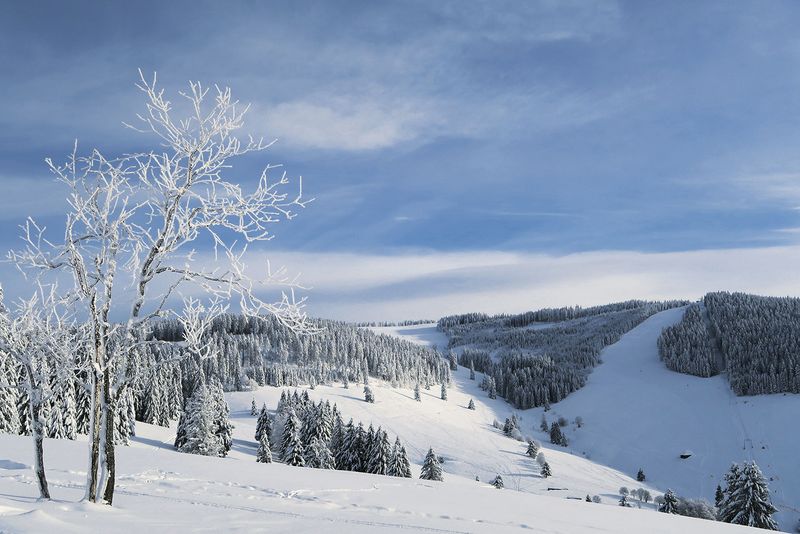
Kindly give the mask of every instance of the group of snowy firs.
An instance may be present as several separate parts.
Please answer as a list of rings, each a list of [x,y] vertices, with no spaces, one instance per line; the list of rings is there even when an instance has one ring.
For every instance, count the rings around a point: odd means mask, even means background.
[[[291,466],[351,471],[407,478],[411,477],[410,465],[405,448],[397,436],[392,446],[386,431],[379,427],[376,431],[372,425],[366,431],[362,423],[355,424],[352,419],[345,425],[336,405],[331,406],[328,401],[315,403],[310,400],[307,391],[287,393],[284,389],[273,417],[264,403],[259,411],[253,398],[250,415],[257,417],[255,438],[258,443],[256,461],[262,463],[271,463],[274,457]],[[175,444],[179,451],[196,454],[224,456],[231,447],[230,426],[225,419],[227,414],[219,411],[213,402],[204,404],[202,387],[192,400],[180,422]],[[431,449],[426,457],[420,478],[431,480],[443,480],[439,461]]]
[[[599,355],[603,348],[618,341],[624,334],[655,313],[670,308],[688,304],[684,301],[652,302],[634,300],[588,308],[573,307],[546,309],[515,315],[502,315],[490,316],[476,313],[443,317],[438,323],[438,328],[449,336],[449,348],[463,347],[458,359],[460,364],[486,374],[486,378],[481,384],[491,399],[500,396],[519,409],[548,405],[559,401],[585,385],[588,372],[600,362]]]
[[[182,324],[175,320],[161,320],[153,325],[149,338],[158,342],[144,344],[132,355],[130,365],[137,367],[135,378],[120,392],[114,408],[116,444],[127,444],[137,421],[163,426],[178,418],[194,394],[198,383],[203,381],[207,398],[221,398],[222,391],[242,391],[265,385],[276,386],[340,382],[346,387],[353,382],[363,382],[368,377],[377,377],[397,386],[450,382],[449,367],[434,350],[340,322],[316,320],[313,325],[318,328],[312,336],[300,336],[271,316],[257,318],[234,314],[218,316],[204,335],[203,342],[209,346],[211,356],[200,361],[184,356]],[[88,432],[91,415],[91,393],[86,386],[90,381],[84,363],[89,360],[85,350],[80,347],[76,349],[75,370],[54,367],[41,370],[48,378],[43,388],[42,418],[45,436],[53,438],[72,439]],[[0,389],[0,432],[31,434],[29,391],[24,385],[24,372],[10,359],[0,360],[0,382],[19,386]]]
[[[755,395],[787,392],[800,393],[800,305],[800,298],[763,297],[739,293],[707,293],[702,304],[696,303],[688,306],[681,322],[663,330],[658,343],[661,357],[667,367],[673,371],[704,377],[714,376],[725,370],[732,389],[737,395]]]

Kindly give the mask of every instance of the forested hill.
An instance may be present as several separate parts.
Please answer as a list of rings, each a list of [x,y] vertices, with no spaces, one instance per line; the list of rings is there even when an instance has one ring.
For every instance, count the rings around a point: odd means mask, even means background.
[[[707,294],[702,301],[688,307],[681,322],[664,330],[659,340],[659,352],[667,366],[674,371],[706,377],[725,371],[733,391],[738,395],[752,395],[787,392],[800,394],[800,299],[791,297],[767,297],[738,293],[717,292]]]
[[[688,304],[684,301],[653,302],[643,301],[628,301],[589,308],[574,307],[542,310],[515,315],[489,316],[477,313],[443,317],[437,326],[449,336],[449,348],[459,352],[459,363],[487,374],[482,385],[491,397],[499,395],[518,408],[525,409],[557,402],[584,385],[591,369],[600,362],[599,356],[603,348],[618,341],[621,336],[655,313],[663,310]]]

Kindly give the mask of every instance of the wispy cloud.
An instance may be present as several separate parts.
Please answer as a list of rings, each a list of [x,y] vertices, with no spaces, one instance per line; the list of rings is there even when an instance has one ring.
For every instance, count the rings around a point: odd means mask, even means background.
[[[769,295],[800,295],[800,272],[795,267],[800,261],[800,246],[732,249],[666,253],[644,253],[613,251],[573,254],[561,256],[515,253],[491,250],[452,253],[418,252],[390,255],[276,252],[252,257],[249,266],[256,271],[269,258],[273,265],[284,265],[290,270],[302,271],[302,282],[314,288],[309,292],[310,312],[319,316],[351,320],[396,320],[477,311],[490,313],[517,312],[544,307],[572,305],[593,305],[635,298],[651,299],[698,298],[707,292],[718,290],[743,291]]]

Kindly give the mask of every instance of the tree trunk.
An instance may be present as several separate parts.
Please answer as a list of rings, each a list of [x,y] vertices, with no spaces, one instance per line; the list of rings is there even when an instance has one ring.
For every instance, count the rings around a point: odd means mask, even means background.
[[[41,390],[36,386],[30,385],[29,389],[31,422],[34,447],[34,467],[37,479],[41,499],[50,499],[50,495],[44,467],[43,434],[43,423],[40,418],[42,401]],[[29,371],[29,381],[33,379]]]
[[[105,503],[112,506],[115,486],[115,447],[114,438],[115,422],[116,404],[110,386],[110,378],[106,372],[103,390],[106,422],[105,425],[105,462],[106,474],[104,496],[103,496]]]
[[[101,392],[100,383],[94,370],[90,375],[92,382],[92,400],[91,421],[89,431],[90,450],[89,465],[87,475],[86,493],[84,499],[90,502],[95,502],[97,494],[98,482],[99,459],[100,443],[100,427],[102,415],[100,409],[100,402]]]

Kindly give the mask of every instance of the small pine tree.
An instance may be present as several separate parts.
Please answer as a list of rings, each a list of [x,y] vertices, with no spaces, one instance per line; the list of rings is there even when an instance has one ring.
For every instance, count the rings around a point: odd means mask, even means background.
[[[320,469],[334,469],[334,464],[335,462],[332,453],[324,442],[315,437],[314,436],[306,452],[306,466],[308,467]]]
[[[587,494],[585,498],[585,502],[591,503],[592,501],[592,500],[589,494]]]
[[[254,396],[251,401],[251,408],[250,415],[252,416],[256,416],[258,415],[256,402]]]
[[[419,402],[421,402],[421,397],[420,386],[419,382],[417,382],[414,389],[414,399]]]
[[[492,482],[491,484],[496,488],[499,489],[503,489],[504,487],[503,479],[502,479],[501,475],[498,474]]]
[[[442,400],[446,401],[448,397],[447,396],[447,388],[445,383],[443,382],[441,385],[441,400]]]
[[[449,362],[449,366],[451,371],[456,371],[458,368],[457,358],[455,352],[451,351],[450,351],[448,356]]]
[[[526,451],[526,454],[532,458],[536,458],[538,454],[539,450],[539,446],[538,445],[535,441],[531,440],[529,441],[528,442],[528,447]]]
[[[547,432],[549,431],[549,427],[547,421],[547,420],[544,414],[542,414],[542,416],[540,424],[540,430],[543,432]]]
[[[269,439],[269,435],[267,432],[263,432],[259,441],[259,445],[257,450],[256,461],[260,463],[272,463],[272,453],[270,444]]]
[[[677,514],[678,500],[673,491],[669,488],[663,497],[663,501],[658,510],[660,512],[672,514]]]
[[[375,402],[375,398],[373,392],[369,386],[365,384],[364,389],[365,401],[368,403],[373,403]]]
[[[265,433],[269,435],[272,431],[270,417],[265,403],[264,403],[259,413],[256,426],[255,439],[260,442],[262,435]]]
[[[300,422],[293,408],[289,408],[283,434],[282,444],[283,454],[283,461],[289,465],[302,467],[305,465],[304,454],[304,448],[300,438]]]
[[[556,422],[552,422],[550,429],[550,437],[551,443],[562,446],[566,447],[568,444],[566,437],[563,434],[560,427]]]
[[[640,468],[637,473],[636,478],[636,480],[640,482],[644,482],[646,479],[646,477],[644,473],[642,468]]]
[[[543,478],[547,478],[553,475],[552,474],[548,461],[547,463],[546,461],[542,464],[541,468],[540,473]]]
[[[725,522],[771,530],[778,530],[776,522],[772,517],[777,511],[770,501],[768,485],[763,475],[757,465],[752,461],[744,464],[735,480],[730,479],[726,498],[723,502],[720,512],[720,519]]]
[[[718,509],[720,507],[725,497],[725,495],[720,485],[718,484],[716,488],[715,495],[715,505]]]
[[[441,467],[437,458],[431,447],[429,450],[425,458],[419,479],[437,481],[442,481],[443,477]]]
[[[391,476],[406,478],[411,478],[410,464],[405,449],[402,445],[398,437],[397,437],[394,444],[390,463],[387,474]]]
[[[470,399],[469,403],[467,408],[470,410],[475,410],[476,408],[473,399]]]

